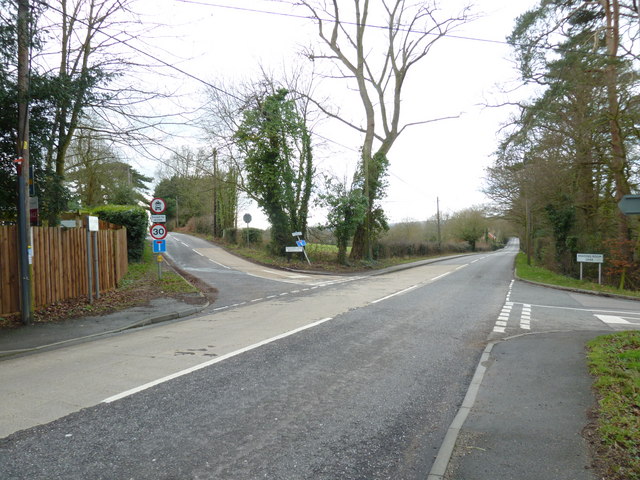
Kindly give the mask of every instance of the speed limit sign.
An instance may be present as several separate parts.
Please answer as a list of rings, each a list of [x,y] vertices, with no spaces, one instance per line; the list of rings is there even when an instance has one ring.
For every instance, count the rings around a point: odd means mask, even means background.
[[[158,240],[163,239],[165,238],[167,234],[167,230],[165,226],[161,224],[153,224],[150,228],[150,233],[152,238]]]

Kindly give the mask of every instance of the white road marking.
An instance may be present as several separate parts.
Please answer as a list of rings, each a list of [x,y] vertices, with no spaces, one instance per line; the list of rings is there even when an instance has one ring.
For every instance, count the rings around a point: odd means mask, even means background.
[[[120,399],[127,397],[168,381],[188,374],[221,362],[225,360],[276,341],[317,326],[333,319],[333,317],[328,317],[284,333],[270,338],[257,343],[226,354],[206,362],[175,373],[115,395],[106,399],[101,403],[111,403]]]
[[[421,285],[417,284],[409,287],[402,290],[370,302],[371,304],[375,304],[383,301],[393,297],[397,296],[417,288]]]
[[[293,279],[294,278],[309,278],[309,276],[308,275],[292,274],[284,272],[280,272],[273,270],[268,270],[264,269],[261,271],[268,273],[285,277]]]
[[[596,315],[598,314],[594,315],[603,322],[609,324],[630,324],[630,322],[621,317],[617,316],[607,315]]]
[[[209,261],[226,269],[230,269],[231,268],[227,266],[211,259],[209,257]]]

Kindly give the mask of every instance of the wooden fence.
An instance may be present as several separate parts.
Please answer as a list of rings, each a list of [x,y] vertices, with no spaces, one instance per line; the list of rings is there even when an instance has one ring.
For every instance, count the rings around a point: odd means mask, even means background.
[[[88,296],[87,261],[87,228],[32,227],[33,259],[32,281],[33,301],[36,308],[48,305],[57,301],[84,296]],[[100,229],[97,233],[99,266],[99,284],[101,293],[116,288],[118,283],[128,271],[126,229],[100,221]],[[17,232],[17,226],[0,226],[0,315],[18,312],[20,308],[20,283]]]

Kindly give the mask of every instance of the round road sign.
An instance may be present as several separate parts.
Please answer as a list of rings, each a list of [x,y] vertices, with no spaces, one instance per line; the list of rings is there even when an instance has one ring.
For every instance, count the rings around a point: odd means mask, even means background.
[[[153,239],[160,240],[165,238],[167,234],[167,230],[165,226],[161,224],[153,224],[150,228],[150,233]]]
[[[252,216],[248,213],[246,214],[244,214],[243,219],[245,223],[249,224],[252,220]]]
[[[160,198],[154,198],[150,203],[150,208],[152,212],[156,214],[160,214],[164,212],[166,209],[166,203],[164,199]]]

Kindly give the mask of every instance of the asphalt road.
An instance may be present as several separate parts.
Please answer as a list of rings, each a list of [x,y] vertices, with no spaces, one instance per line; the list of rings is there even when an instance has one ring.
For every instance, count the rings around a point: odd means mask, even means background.
[[[616,328],[624,321],[633,327],[634,305],[608,299],[599,299],[513,282],[512,269],[516,247],[495,253],[461,257],[390,274],[356,279],[283,276],[252,265],[246,272],[209,247],[184,241],[184,248],[193,250],[203,263],[192,263],[186,250],[173,259],[219,283],[220,302],[208,315],[54,351],[0,362],[0,383],[10,395],[0,393],[3,406],[20,400],[26,428],[0,440],[0,479],[112,479],[116,478],[147,479],[425,479],[445,434],[462,401],[487,339],[539,331]],[[46,404],[57,406],[52,416],[58,420],[33,427],[28,422],[30,408],[35,416]]]

